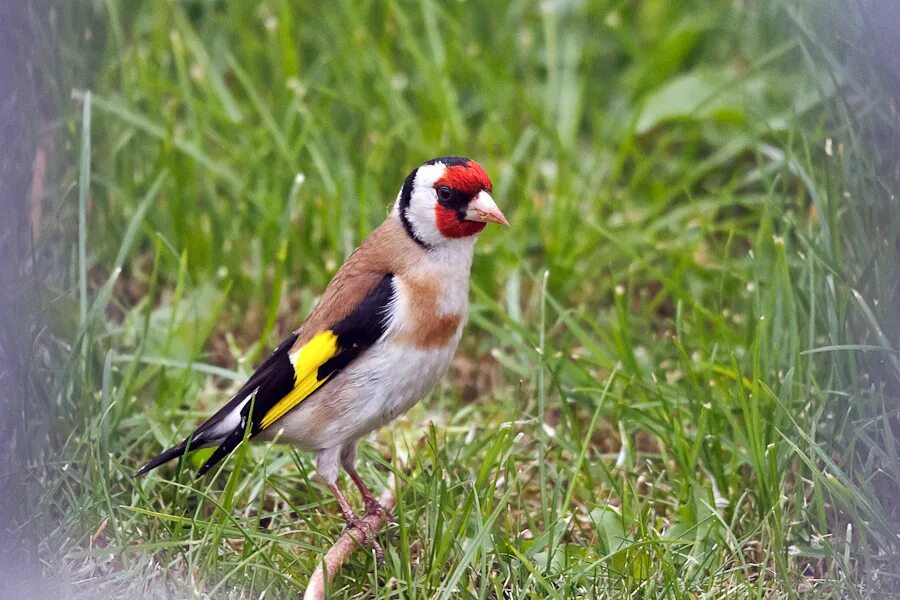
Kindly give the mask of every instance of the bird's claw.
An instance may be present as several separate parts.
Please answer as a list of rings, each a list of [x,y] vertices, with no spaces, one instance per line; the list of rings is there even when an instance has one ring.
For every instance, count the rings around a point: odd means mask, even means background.
[[[376,534],[371,525],[365,520],[354,515],[347,519],[345,530],[356,529],[360,534],[359,543],[363,545],[370,545],[375,553],[377,563],[380,564],[384,561],[384,553],[383,549],[376,539]]]
[[[375,515],[389,522],[394,522],[394,517],[392,511],[384,507],[375,498],[365,499],[365,504],[367,512],[366,515]]]

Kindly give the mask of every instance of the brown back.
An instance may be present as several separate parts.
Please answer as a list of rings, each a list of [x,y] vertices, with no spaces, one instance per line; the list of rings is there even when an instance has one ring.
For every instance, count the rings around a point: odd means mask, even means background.
[[[351,312],[382,279],[387,272],[402,276],[421,258],[424,250],[410,238],[399,219],[389,216],[379,227],[375,229],[349,257],[336,273],[307,320],[297,331],[300,335],[292,350],[303,346],[316,334],[333,326]]]

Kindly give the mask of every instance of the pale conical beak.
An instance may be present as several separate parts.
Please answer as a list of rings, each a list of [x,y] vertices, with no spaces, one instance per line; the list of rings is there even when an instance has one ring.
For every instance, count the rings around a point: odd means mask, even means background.
[[[465,214],[466,220],[481,222],[492,223],[509,226],[509,223],[489,193],[485,191],[481,191],[469,204]]]

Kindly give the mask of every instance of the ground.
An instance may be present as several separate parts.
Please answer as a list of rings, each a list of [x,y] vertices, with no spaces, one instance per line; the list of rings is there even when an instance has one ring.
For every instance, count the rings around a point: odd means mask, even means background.
[[[330,590],[337,597],[543,598],[598,597],[686,598],[877,597],[898,588],[900,337],[898,275],[900,244],[897,89],[887,17],[876,4],[706,3],[507,0],[488,4],[417,2],[146,2],[58,5],[60,119],[48,125],[59,157],[41,197],[39,254],[46,265],[37,299],[50,322],[38,335],[35,354],[49,400],[35,501],[47,587],[75,597],[279,597],[299,591],[343,526],[334,500],[313,478],[313,457],[278,445],[245,446],[204,479],[192,477],[202,455],[134,481],[135,467],[184,436],[223,402],[258,361],[303,319],[345,256],[383,219],[408,171],[430,157],[454,153],[476,158],[493,178],[495,197],[513,226],[484,232],[473,267],[471,320],[450,374],[435,392],[402,419],[361,444],[361,474],[378,489],[392,471],[399,482],[395,524],[380,536],[387,558],[377,568],[370,553],[358,552]]]

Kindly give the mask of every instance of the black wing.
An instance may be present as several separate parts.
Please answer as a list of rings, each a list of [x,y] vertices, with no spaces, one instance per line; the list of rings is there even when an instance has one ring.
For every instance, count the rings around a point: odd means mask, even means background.
[[[334,348],[314,365],[313,386],[305,395],[291,394],[300,383],[299,378],[304,377],[301,365],[292,363],[290,353],[300,334],[295,333],[282,342],[278,347],[252,375],[231,400],[178,445],[168,449],[140,468],[134,476],[139,476],[193,449],[218,445],[217,449],[198,471],[198,476],[202,475],[237,447],[243,438],[249,418],[251,438],[265,428],[264,422],[275,414],[281,415],[320,388],[376,342],[385,332],[393,296],[393,275],[387,273],[351,313],[328,330],[319,333],[313,338],[327,334],[333,337]],[[224,421],[238,410],[239,418],[235,426],[229,427]],[[255,392],[252,402],[247,399]]]

